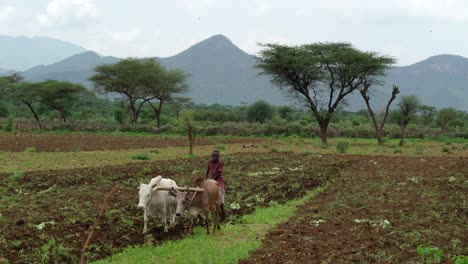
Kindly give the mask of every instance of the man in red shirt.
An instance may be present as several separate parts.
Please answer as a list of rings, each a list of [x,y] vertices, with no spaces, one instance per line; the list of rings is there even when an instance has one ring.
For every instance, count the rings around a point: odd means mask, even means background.
[[[208,163],[208,167],[206,173],[206,178],[213,179],[218,182],[219,186],[220,186],[221,194],[222,201],[221,206],[220,216],[223,221],[226,217],[226,213],[224,208],[225,198],[224,178],[224,166],[223,161],[219,160],[220,154],[218,150],[214,150],[212,153],[212,158]]]

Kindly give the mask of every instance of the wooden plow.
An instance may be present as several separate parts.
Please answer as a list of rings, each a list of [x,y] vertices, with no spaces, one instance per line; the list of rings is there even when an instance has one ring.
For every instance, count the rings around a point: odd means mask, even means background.
[[[159,190],[172,191],[176,190],[177,191],[186,192],[190,191],[199,192],[203,192],[204,190],[203,188],[191,187],[177,187],[177,188],[166,186],[154,186],[152,190],[154,191]]]

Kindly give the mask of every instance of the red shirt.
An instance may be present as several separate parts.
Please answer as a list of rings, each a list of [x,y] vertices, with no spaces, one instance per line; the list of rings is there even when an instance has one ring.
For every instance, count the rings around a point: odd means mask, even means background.
[[[209,172],[208,177],[209,178],[213,179],[218,172],[219,174],[219,176],[217,180],[215,180],[219,183],[220,187],[224,188],[224,182],[223,178],[224,174],[224,163],[220,160],[217,161],[219,162],[213,163],[213,159],[208,162],[208,168]]]

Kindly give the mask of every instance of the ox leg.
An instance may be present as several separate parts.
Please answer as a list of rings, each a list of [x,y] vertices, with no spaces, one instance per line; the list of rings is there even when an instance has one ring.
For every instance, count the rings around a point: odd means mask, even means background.
[[[170,218],[171,218],[170,223],[170,225],[171,229],[175,229],[176,223],[176,213],[175,215],[176,208],[173,207],[175,206],[171,206],[169,210]]]
[[[148,217],[146,209],[144,211],[144,226],[142,234],[143,233],[147,233],[147,227]]]
[[[205,210],[205,223],[208,236],[210,234],[209,227],[209,214],[210,210]]]
[[[191,213],[189,216],[189,231],[188,229],[189,234],[193,235],[193,216]]]
[[[213,205],[215,206],[210,209],[210,210],[212,214],[214,222],[213,233],[216,229],[220,230],[219,213],[219,207],[217,205]]]
[[[221,229],[220,222],[220,206],[218,205],[216,205],[215,213],[216,225],[217,229],[219,230]]]
[[[168,232],[167,224],[167,220],[166,209],[165,206],[161,211],[161,219],[164,230],[164,232]]]

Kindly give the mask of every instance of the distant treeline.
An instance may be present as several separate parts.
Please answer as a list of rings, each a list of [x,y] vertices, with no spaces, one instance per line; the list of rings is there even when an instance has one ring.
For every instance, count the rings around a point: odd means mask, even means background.
[[[234,106],[195,104],[183,96],[190,90],[185,81],[190,76],[181,70],[168,70],[154,60],[130,58],[117,63],[98,66],[90,79],[95,85],[95,92],[119,94],[122,99],[110,100],[97,97],[94,91],[89,91],[79,84],[50,80],[36,83],[26,82],[18,73],[0,78],[0,126],[4,131],[21,130],[122,131],[165,133],[186,133],[188,128],[197,134],[208,135],[260,136],[319,136],[325,145],[329,136],[362,137],[377,137],[379,144],[383,144],[383,137],[400,137],[402,146],[404,136],[419,137],[447,135],[468,138],[468,113],[451,108],[438,109],[422,104],[415,95],[398,97],[399,88],[395,86],[384,111],[380,112],[373,110],[370,103],[370,87],[389,65],[394,62],[391,58],[358,50],[346,43],[319,44],[299,46],[266,45],[258,60],[264,74],[273,75],[276,84],[297,100],[295,106],[274,106],[264,101]],[[353,92],[361,94],[368,108],[355,112],[344,111],[344,98]],[[396,107],[390,108],[392,102],[396,102]],[[315,83],[329,84],[321,87]],[[381,110],[386,106],[374,106]]]

